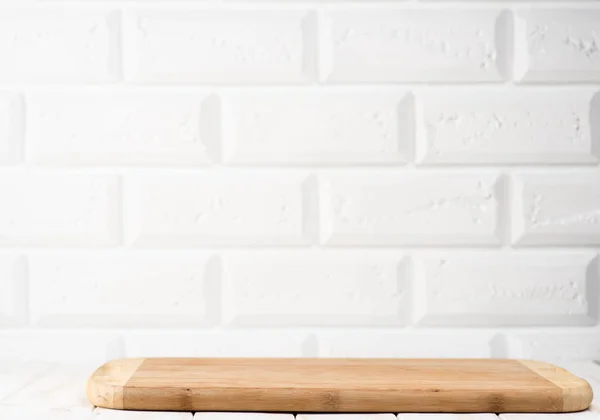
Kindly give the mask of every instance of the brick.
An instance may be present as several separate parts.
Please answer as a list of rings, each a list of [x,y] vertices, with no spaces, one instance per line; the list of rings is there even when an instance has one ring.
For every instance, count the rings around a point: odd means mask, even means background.
[[[7,326],[21,325],[25,323],[27,318],[27,262],[26,257],[16,254],[0,254],[0,327]]]
[[[94,410],[93,416],[89,420],[192,420],[193,413],[175,412],[163,412],[141,411],[126,411],[106,409],[98,407]]]
[[[562,9],[529,9],[517,11],[515,22],[515,79],[522,82],[587,82],[600,81],[600,9]]]
[[[488,358],[492,356],[491,347],[493,333],[482,331],[434,331],[430,330],[412,331],[386,331],[380,332],[372,330],[370,331],[357,331],[322,333],[317,334],[319,357],[398,358],[438,358],[442,357],[453,358]]]
[[[310,181],[303,176],[292,175],[231,172],[227,174],[199,174],[147,175],[131,176],[126,179],[126,209],[127,243],[140,246],[241,245],[299,245],[308,243],[311,229],[311,221],[316,215],[316,209],[309,208],[311,191]]]
[[[507,16],[496,10],[464,10],[402,9],[397,8],[377,9],[363,7],[350,10],[334,10],[327,12],[324,20],[323,31],[327,43],[321,58],[323,69],[322,78],[331,82],[441,82],[445,81],[468,82],[490,82],[501,81],[507,67],[507,46],[503,41],[508,37]]]
[[[293,252],[284,253],[236,255],[225,258],[224,269],[224,322],[236,325],[284,326],[289,325],[315,326],[334,325],[399,325],[405,323],[409,313],[409,294],[406,267],[399,254],[379,255],[347,252],[314,254]]]
[[[426,254],[418,258],[415,264],[415,319],[419,325],[460,326],[482,326],[585,325],[595,324],[600,296],[595,284],[600,282],[597,270],[597,254],[590,252],[552,252],[536,253],[464,252],[460,253]]]
[[[314,79],[316,18],[312,13],[300,10],[138,10],[130,12],[125,23],[126,36],[126,77],[130,80],[145,82],[169,82],[173,83],[196,82],[223,83],[304,83]]]
[[[436,90],[419,98],[424,129],[422,143],[417,146],[417,161],[426,164],[514,164],[597,163],[600,158],[600,133],[594,122],[600,115],[600,95],[590,90],[553,91],[549,90],[524,90],[506,91],[488,90],[466,91],[462,90]]]
[[[593,170],[588,171],[578,171],[526,174],[517,174],[514,179],[513,222],[512,232],[513,236],[513,243],[520,245],[600,245],[600,172]]]
[[[21,148],[23,131],[22,126],[22,121],[24,120],[23,109],[23,102],[20,95],[8,93],[0,93],[0,164],[15,163],[21,159]]]
[[[507,357],[511,358],[530,359],[545,361],[552,363],[562,361],[584,360],[588,361],[600,358],[600,336],[598,328],[574,328],[570,329],[565,329],[549,331],[514,333],[508,334],[506,338],[507,348]]]
[[[27,99],[28,114],[27,123],[27,157],[36,163],[60,165],[99,164],[135,164],[192,165],[208,163],[214,147],[214,132],[212,116],[218,111],[216,98],[192,92],[162,92],[138,91],[122,92],[108,91],[93,93],[61,92],[31,94]]]
[[[0,360],[8,360],[12,362],[48,362],[72,364],[100,364],[110,360],[124,357],[124,350],[122,340],[116,333],[103,331],[81,330],[62,331],[56,330],[33,330],[20,330],[0,331]]]
[[[0,82],[106,82],[118,80],[120,72],[119,54],[119,12],[100,10],[86,10],[75,8],[68,10],[37,8],[39,9],[4,9],[0,17],[0,56],[4,58],[0,71]]]
[[[5,171],[0,174],[0,195],[2,203],[0,207],[0,245],[69,246],[104,246],[117,244],[119,239],[118,224],[119,211],[118,194],[118,179],[113,176],[66,174],[60,174],[52,172],[37,172]]]
[[[348,173],[338,173],[325,177],[321,186],[321,226],[324,243],[330,245],[457,245],[461,244],[488,245],[500,243],[502,226],[500,207],[503,200],[502,183],[497,175],[476,173],[470,174],[433,173],[427,174],[400,174],[392,172],[381,172],[368,174]]]
[[[132,332],[125,334],[125,345],[127,357],[291,357],[316,356],[310,353],[310,343],[305,333],[290,332],[240,331],[233,331],[229,330],[216,332],[166,332],[162,331],[140,332]]]
[[[301,91],[232,95],[225,100],[224,115],[224,145],[226,161],[232,163],[338,164],[353,163],[376,163],[380,164],[405,162],[412,155],[413,131],[413,96],[389,91],[378,93],[356,91],[342,92],[318,89],[309,91]]]
[[[215,303],[215,296],[209,295],[216,291],[218,279],[218,262],[207,255],[195,253],[153,253],[103,254],[95,253],[85,253],[33,256],[31,260],[30,277],[32,321],[37,325],[49,327],[192,327],[214,322],[215,310],[210,305]]]

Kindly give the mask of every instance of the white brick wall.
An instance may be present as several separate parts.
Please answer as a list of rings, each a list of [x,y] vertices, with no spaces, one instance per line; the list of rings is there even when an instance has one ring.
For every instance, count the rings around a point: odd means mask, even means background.
[[[305,10],[259,10],[243,7],[238,10],[137,10],[129,12],[124,22],[125,50],[125,72],[127,80],[138,82],[155,82],[178,83],[186,82],[213,83],[305,83],[314,79],[316,47],[315,42],[316,13]]]
[[[530,253],[473,252],[418,256],[415,266],[416,294],[415,309],[416,323],[426,325],[485,325],[594,325],[598,305],[596,286],[600,279],[595,269],[597,263],[596,254],[590,252],[580,253],[550,252]]]
[[[483,173],[456,174],[450,173],[399,174],[395,172],[370,172],[334,173],[324,178],[321,191],[321,224],[324,244],[329,245],[485,245],[500,244],[503,225],[502,205],[505,197],[501,180],[497,174]]]
[[[0,246],[116,246],[119,241],[119,187],[117,177],[76,173],[64,173],[29,171],[25,168],[21,170],[0,170],[0,195],[2,202],[0,209]]]
[[[295,245],[308,244],[307,227],[314,215],[309,206],[311,188],[306,177],[279,173],[269,174],[244,172],[220,174],[208,172],[190,174],[174,175],[159,174],[125,177],[125,213],[126,243],[136,246],[175,247],[201,245],[247,245],[251,246],[268,245]]]
[[[143,90],[125,92],[108,90],[96,92],[78,92],[58,91],[50,93],[33,93],[27,97],[28,114],[26,130],[26,158],[34,163],[53,165],[145,165],[199,165],[209,163],[211,140],[211,105],[213,101],[206,94],[185,92],[155,92]]]
[[[553,360],[600,358],[600,3],[595,0],[452,1],[448,0],[276,0],[270,1],[0,0],[0,359],[94,362],[121,356],[520,357]]]
[[[116,81],[120,74],[120,17],[118,11],[107,9],[93,9],[42,7],[19,8],[15,9],[4,6],[0,18],[0,55],[2,62],[0,69],[0,81],[7,82],[35,83],[48,82],[78,83],[82,82],[99,83]],[[22,2],[13,1],[15,5]]]
[[[353,252],[299,253],[278,253],[233,255],[225,259],[223,298],[224,322],[233,324],[277,326],[294,325],[320,326],[329,325],[373,325],[404,325],[408,318],[410,307],[407,267],[402,255],[378,253],[373,255]]]
[[[3,164],[17,163],[21,157],[21,146],[23,131],[23,103],[22,99],[19,95],[8,93],[0,93],[0,163]]]
[[[418,124],[423,135],[417,145],[417,162],[425,165],[530,164],[596,164],[600,159],[600,134],[594,124],[600,117],[598,93],[593,89],[569,90],[527,89],[495,90],[487,89],[455,89],[448,90],[433,89],[419,97]]]
[[[244,93],[225,96],[223,107],[223,145],[225,162],[235,164],[397,164],[406,162],[411,158],[414,128],[414,107],[412,95],[402,92],[385,91],[375,93],[363,90],[312,89],[302,88],[253,93],[249,94]]]
[[[218,261],[211,260],[210,256],[196,253],[159,254],[150,252],[123,254],[78,253],[68,254],[51,254],[32,257],[29,265],[30,301],[33,324],[45,327],[140,327],[199,326],[214,322],[215,311],[211,308],[215,303],[209,295],[217,289],[214,266]]]
[[[505,42],[508,35],[503,13],[495,9],[454,10],[441,8],[426,8],[418,10],[373,7],[354,9],[340,7],[325,13],[322,30],[327,38],[324,43],[322,78],[329,82],[402,82],[406,81],[425,82],[498,82],[502,80],[502,66],[506,60],[505,54],[508,47]]]
[[[600,9],[590,10],[585,8],[560,10],[547,9],[521,10],[517,11],[515,19],[515,76],[522,82],[560,82],[564,83],[600,81]]]
[[[16,254],[0,254],[0,326],[7,327],[18,325],[22,325],[26,322],[28,306],[27,299],[27,262],[24,256]]]
[[[515,174],[513,210],[513,240],[516,245],[600,245],[600,171],[596,170],[577,171],[532,174],[520,173]]]

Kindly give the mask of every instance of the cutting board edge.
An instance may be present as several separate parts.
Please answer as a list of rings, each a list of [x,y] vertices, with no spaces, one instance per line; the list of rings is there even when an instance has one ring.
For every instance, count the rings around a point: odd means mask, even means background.
[[[125,389],[128,382],[147,358],[125,358],[110,361],[102,365],[92,374],[88,380],[86,393],[89,401],[95,406],[113,409],[131,409],[124,400]],[[593,397],[593,391],[588,382],[563,369],[549,363],[522,359],[512,359],[523,365],[533,372],[550,382],[562,391],[562,406],[557,410],[551,412],[575,412],[587,409],[591,404]],[[449,413],[458,411],[445,411]],[[521,411],[525,412],[535,412],[533,411]],[[139,407],[135,409],[145,409]]]
[[[123,358],[109,361],[105,363],[93,372],[89,378],[86,385],[86,394],[88,399],[94,406],[113,409],[126,409],[124,401],[124,390],[127,383],[146,359],[142,358]]]
[[[516,360],[540,376],[551,382],[562,390],[563,397],[562,400],[562,412],[575,412],[584,410],[590,407],[593,399],[593,391],[590,385],[586,380],[571,373],[565,369],[549,363],[540,361],[525,359],[518,359]]]

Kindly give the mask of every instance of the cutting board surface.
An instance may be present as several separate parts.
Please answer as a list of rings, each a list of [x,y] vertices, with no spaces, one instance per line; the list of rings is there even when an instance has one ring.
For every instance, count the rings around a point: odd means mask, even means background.
[[[569,412],[587,409],[592,401],[592,390],[587,382],[562,369],[546,363],[522,360],[490,359],[341,359],[179,358],[147,358],[143,359],[122,359],[109,362],[97,369],[88,381],[87,394],[91,403],[97,406],[115,409],[187,411],[368,412],[492,412]]]

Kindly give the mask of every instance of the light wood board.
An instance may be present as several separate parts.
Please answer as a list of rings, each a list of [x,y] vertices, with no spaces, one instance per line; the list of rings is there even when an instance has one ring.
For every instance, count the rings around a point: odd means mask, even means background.
[[[97,406],[116,409],[185,411],[338,412],[488,412],[493,413],[516,412],[567,412],[584,410],[591,404],[592,390],[586,381],[550,364],[534,361],[498,359],[386,359],[196,358],[148,358],[114,360],[98,368],[89,379],[86,392],[91,403]]]

